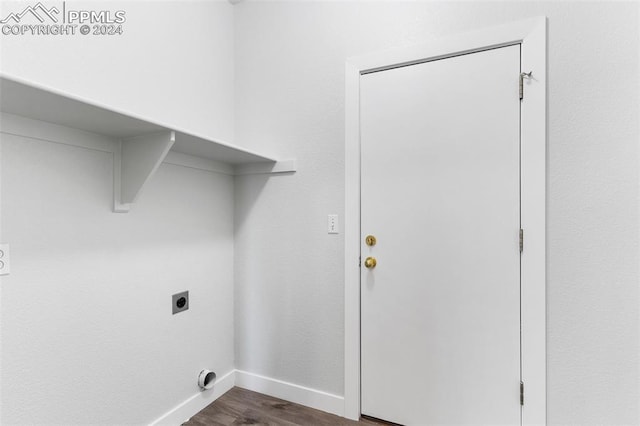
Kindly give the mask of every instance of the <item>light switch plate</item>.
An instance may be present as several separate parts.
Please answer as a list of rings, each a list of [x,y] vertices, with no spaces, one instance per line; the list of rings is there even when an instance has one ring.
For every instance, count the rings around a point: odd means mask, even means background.
[[[10,252],[9,243],[0,244],[0,275],[8,275],[10,272],[10,255],[9,257]]]
[[[332,215],[328,215],[328,233],[331,234],[338,234],[339,230],[338,215],[336,215],[330,214]]]

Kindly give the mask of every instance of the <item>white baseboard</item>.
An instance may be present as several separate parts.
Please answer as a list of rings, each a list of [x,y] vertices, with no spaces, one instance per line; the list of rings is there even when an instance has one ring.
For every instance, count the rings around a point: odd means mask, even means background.
[[[235,386],[258,392],[288,401],[340,416],[344,416],[344,397],[339,396],[275,379],[239,370],[233,370],[216,381],[213,389],[195,394],[154,421],[149,425],[156,426],[165,425],[178,426],[203,409]]]
[[[235,369],[222,377],[216,380],[214,387],[210,390],[199,392],[151,423],[150,425],[163,425],[178,426],[203,409],[235,386]]]
[[[239,370],[235,370],[235,385],[240,387],[306,406],[334,414],[340,416],[344,416],[344,397],[305,387],[271,378]]]

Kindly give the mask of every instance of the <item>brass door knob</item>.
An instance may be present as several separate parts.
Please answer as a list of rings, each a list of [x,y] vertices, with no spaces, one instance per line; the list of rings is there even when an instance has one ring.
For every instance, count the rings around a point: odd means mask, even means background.
[[[375,267],[377,263],[376,259],[373,257],[367,257],[364,262],[364,266],[369,269],[371,269]]]
[[[365,239],[365,243],[369,246],[373,246],[375,245],[377,241],[375,236],[371,235],[367,235]]]

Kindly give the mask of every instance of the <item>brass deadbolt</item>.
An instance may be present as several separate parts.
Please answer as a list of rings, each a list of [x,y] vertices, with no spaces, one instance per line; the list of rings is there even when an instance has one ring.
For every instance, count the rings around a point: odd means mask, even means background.
[[[370,269],[374,268],[377,264],[377,262],[375,258],[373,257],[367,257],[364,262],[364,266],[369,269]]]
[[[367,235],[365,239],[365,243],[369,246],[375,246],[377,241],[375,236],[371,235]]]

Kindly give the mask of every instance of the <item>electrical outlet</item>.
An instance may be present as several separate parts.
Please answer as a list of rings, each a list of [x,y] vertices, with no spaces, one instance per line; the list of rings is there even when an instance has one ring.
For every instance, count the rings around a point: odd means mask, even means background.
[[[188,290],[183,292],[172,295],[172,314],[176,314],[185,311],[189,309],[189,294]]]
[[[339,230],[338,215],[328,215],[328,233],[331,234],[338,234]]]
[[[0,275],[8,275],[10,272],[10,263],[9,248],[9,244],[0,244]]]

